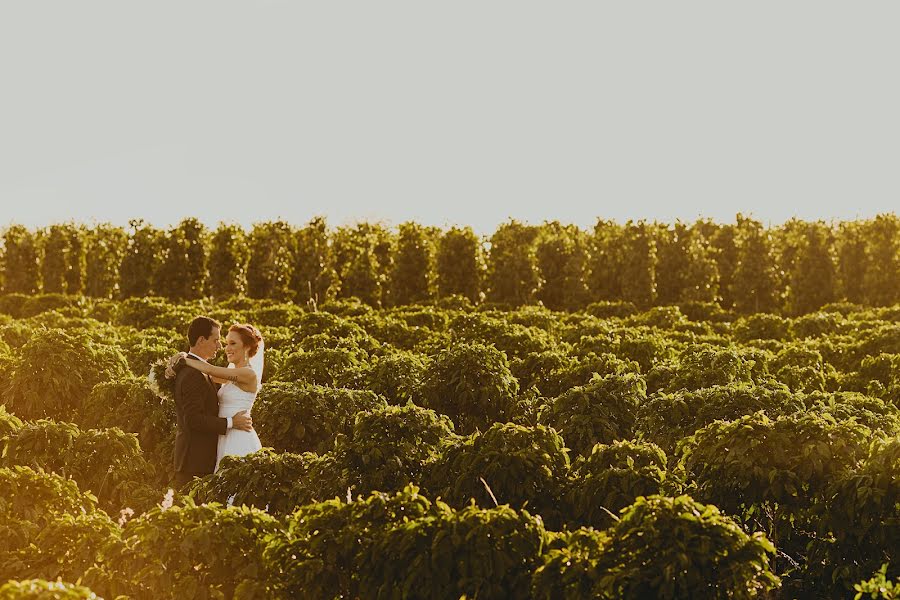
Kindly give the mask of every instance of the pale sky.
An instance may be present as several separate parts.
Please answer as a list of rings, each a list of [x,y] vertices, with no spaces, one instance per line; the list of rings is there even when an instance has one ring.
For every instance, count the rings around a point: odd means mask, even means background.
[[[320,213],[334,226],[359,220],[414,221],[435,225],[468,224],[484,234],[509,217],[535,223],[555,219],[588,227],[598,218],[690,220],[702,215],[729,222],[739,210],[773,224],[795,216],[808,219],[866,217],[900,207],[900,2],[703,1],[550,2],[435,1],[80,1],[0,0],[0,227],[14,221],[35,227],[65,220],[125,222],[139,216],[164,227],[192,215],[213,226],[222,219],[246,225],[280,217],[299,224]]]

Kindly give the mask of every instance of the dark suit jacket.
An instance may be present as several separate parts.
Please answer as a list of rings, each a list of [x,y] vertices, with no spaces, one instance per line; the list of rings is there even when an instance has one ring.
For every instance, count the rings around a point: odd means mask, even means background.
[[[182,364],[176,374],[174,395],[175,399],[177,424],[174,454],[174,471],[194,475],[213,473],[215,466],[219,435],[225,435],[227,428],[227,420],[218,416],[218,402],[216,386],[199,371]]]

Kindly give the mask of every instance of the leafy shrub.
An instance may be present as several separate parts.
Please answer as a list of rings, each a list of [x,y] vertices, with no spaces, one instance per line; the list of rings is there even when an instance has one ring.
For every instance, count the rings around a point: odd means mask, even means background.
[[[433,335],[433,331],[424,327],[410,326],[405,320],[389,315],[378,314],[364,316],[355,318],[354,321],[362,326],[368,334],[385,344],[389,344],[399,349],[410,350],[429,339]]]
[[[834,368],[825,363],[821,353],[812,348],[797,344],[790,344],[785,346],[779,351],[771,362],[769,367],[777,380],[787,385],[794,391],[810,391],[826,389],[826,381],[834,379],[835,373]]]
[[[62,514],[78,515],[95,513],[97,509],[97,498],[89,493],[81,492],[75,482],[54,473],[48,473],[21,466],[16,466],[9,468],[0,468],[0,568],[5,579],[15,575],[6,569],[17,569],[22,566],[16,559],[17,555],[36,539],[42,530]]]
[[[304,322],[306,311],[301,307],[294,304],[275,303],[248,307],[247,314],[247,320],[260,328],[275,327],[290,327],[301,326]]]
[[[33,296],[31,294],[17,293],[7,293],[0,295],[0,314],[7,315],[17,319],[24,317],[23,308]]]
[[[607,533],[589,528],[580,528],[551,535],[551,540],[542,557],[541,563],[532,576],[531,597],[535,600],[580,600],[591,597],[597,597],[594,589],[600,574],[596,570],[596,564],[609,540]]]
[[[662,493],[667,479],[667,459],[665,454],[656,444],[625,441],[617,441],[610,445],[598,444],[586,458],[579,457],[574,466],[566,497],[568,523],[604,528],[611,525],[620,510],[632,504],[638,496],[646,496]]]
[[[638,311],[637,307],[631,302],[621,301],[602,301],[589,304],[585,309],[586,313],[592,316],[603,319],[614,317],[625,317],[636,314]]]
[[[138,376],[146,376],[152,364],[162,359],[167,359],[178,351],[187,349],[187,338],[185,334],[159,328],[152,328],[145,330],[133,330],[124,335],[120,345],[132,373]]]
[[[712,322],[717,323],[726,322],[730,322],[734,320],[733,316],[730,312],[723,310],[721,306],[714,302],[691,301],[679,304],[680,311],[691,321],[698,322]]]
[[[323,453],[332,448],[337,435],[341,433],[349,434],[353,425],[353,416],[360,411],[367,411],[386,406],[386,402],[372,392],[310,385],[300,383],[272,382],[263,386],[253,407],[254,426],[263,443],[279,451],[300,453],[309,451]]]
[[[176,418],[174,401],[170,398],[160,396],[155,393],[146,378],[126,377],[122,379],[97,384],[88,397],[79,416],[82,425],[92,428],[104,428],[117,427],[126,432],[137,434],[141,447],[153,464],[163,467],[160,472],[165,474],[165,469],[171,467],[175,432]]]
[[[888,436],[894,436],[900,433],[900,408],[887,400],[851,392],[842,392],[830,393],[816,392],[800,396],[807,412],[821,414],[828,414],[838,421],[847,421],[852,420],[870,429],[874,432],[881,432]]]
[[[426,357],[410,352],[398,351],[373,358],[364,373],[360,376],[365,388],[387,399],[390,404],[400,405],[418,398],[420,383],[425,373],[427,361]]]
[[[58,310],[66,308],[84,308],[84,297],[70,296],[58,293],[49,293],[29,297],[21,307],[18,314],[18,318],[26,318],[35,316],[45,312]]]
[[[852,375],[845,386],[875,396],[886,398],[900,398],[900,354],[881,353],[876,356],[868,356],[862,359],[858,372]]]
[[[661,329],[673,329],[678,325],[686,324],[688,320],[678,306],[658,306],[636,315],[631,316],[627,321],[629,324],[640,325]]]
[[[0,559],[0,579],[21,578],[38,578],[72,581],[83,579],[92,587],[103,582],[95,579],[95,572],[102,548],[120,539],[120,528],[102,510],[82,514],[53,514],[26,546],[8,554],[5,559]]]
[[[99,597],[87,587],[58,581],[49,581],[36,579],[28,580],[11,580],[0,587],[0,600],[97,600]]]
[[[450,416],[459,431],[465,435],[477,429],[485,429],[493,423],[504,419],[514,402],[518,391],[518,383],[510,371],[506,356],[494,347],[476,343],[455,345],[440,352],[425,370],[420,392],[426,406],[440,413]]]
[[[693,390],[720,385],[753,381],[753,373],[758,361],[746,353],[734,348],[721,348],[705,344],[690,345],[681,352],[673,369],[667,372],[665,366],[657,366],[647,376],[649,390],[675,391],[681,389]]]
[[[300,320],[293,325],[295,333],[294,342],[299,343],[304,337],[320,334],[327,334],[334,337],[346,339],[367,337],[367,333],[360,325],[350,320],[347,315],[336,313],[319,311],[319,312],[302,313]],[[360,314],[367,314],[371,312],[371,308],[361,304],[357,305],[364,311]]]
[[[373,543],[394,527],[407,527],[421,517],[450,509],[434,505],[412,485],[394,494],[375,492],[363,499],[347,503],[337,499],[300,507],[288,520],[285,528],[272,537],[265,552],[266,568],[270,571],[276,597],[288,598],[336,598],[375,597],[360,591],[359,580],[367,578],[367,572],[373,567],[368,563],[373,560],[386,560],[372,551]],[[402,560],[398,555],[387,560]]]
[[[447,310],[442,310],[431,307],[405,307],[392,312],[392,314],[406,322],[408,326],[417,327],[422,327],[437,331],[444,331],[448,326],[451,319]]]
[[[453,335],[455,341],[473,344],[491,344],[510,357],[519,357],[530,353],[551,350],[556,346],[555,340],[547,331],[534,327],[527,327],[498,318],[476,313],[469,314],[463,313],[452,319],[449,326],[449,330]]]
[[[582,562],[590,565],[586,570],[593,578],[592,596],[598,598],[753,598],[778,586],[778,579],[770,569],[769,560],[775,549],[762,533],[747,534],[730,518],[721,514],[715,506],[701,504],[686,496],[676,497],[651,496],[637,498],[634,504],[623,511],[620,519],[607,533],[609,541],[605,543],[584,544],[585,535],[577,539],[581,546]]]
[[[168,598],[265,597],[266,582],[263,557],[266,537],[280,530],[278,520],[255,508],[241,507],[224,508],[219,504],[195,505],[189,498],[184,500],[184,506],[158,507],[126,523],[122,534],[123,544],[112,549],[106,559],[109,571],[109,596],[122,594],[140,597]]]
[[[646,397],[646,384],[640,375],[629,373],[622,375],[611,375],[595,378],[588,384],[570,389],[548,403],[539,413],[539,421],[553,428],[565,437],[567,446],[578,454],[586,454],[598,443],[608,444],[616,440],[631,439],[638,407]]]
[[[480,509],[473,505],[458,511],[439,511],[392,528],[371,543],[360,578],[360,596],[379,600],[397,597],[398,592],[409,597],[432,599],[474,597],[486,599],[528,598],[532,571],[538,564],[549,537],[539,517],[533,517],[526,511],[516,511],[506,506],[489,509]]]
[[[823,536],[834,535],[834,542],[829,544],[823,541],[818,544],[819,556],[825,559],[826,571],[825,580],[840,582],[848,593],[854,582],[874,572],[881,564],[890,563],[892,567],[885,573],[892,578],[900,578],[900,565],[897,561],[897,541],[900,537],[900,521],[897,516],[900,503],[900,437],[887,440],[877,440],[871,445],[867,458],[858,469],[834,480],[829,487],[827,495],[828,501],[821,514],[821,527]]]
[[[255,507],[274,515],[286,515],[311,499],[311,487],[318,493],[329,486],[319,478],[316,467],[321,467],[323,462],[320,456],[309,452],[298,454],[287,452],[278,453],[269,448],[265,448],[245,456],[224,456],[216,473],[192,481],[189,491],[190,496],[201,503],[214,502]]]
[[[563,440],[557,432],[544,426],[528,427],[508,423],[495,425],[482,434],[476,433],[468,438],[447,446],[443,454],[431,467],[425,479],[427,488],[433,495],[442,497],[453,506],[462,507],[472,499],[481,507],[495,506],[495,502],[519,508],[526,506],[550,521],[558,520],[558,502],[569,467],[569,459]]]
[[[542,393],[554,395],[558,394],[557,390],[559,386],[560,372],[574,367],[577,363],[577,359],[557,350],[538,353],[530,353],[520,358],[514,358],[510,363],[510,369],[513,375],[518,381],[520,389],[527,389],[533,386],[539,389]]]
[[[658,333],[647,329],[627,329],[621,331],[616,345],[615,354],[621,358],[636,361],[640,366],[642,372],[646,373],[655,365],[661,362],[675,357],[676,351],[671,341]]]
[[[166,299],[158,297],[132,297],[119,302],[116,317],[116,325],[129,326],[139,330],[147,329],[163,315],[169,311],[172,307]]]
[[[839,326],[843,320],[843,316],[836,312],[820,312],[812,313],[794,319],[790,326],[790,332],[792,336],[797,339],[801,339],[819,337],[837,333]]]
[[[286,355],[276,374],[272,377],[271,381],[303,383],[338,387],[349,384],[359,377],[366,364],[367,356],[361,351],[343,348],[322,348],[313,350],[296,352]]]
[[[54,472],[77,481],[80,488],[95,493],[105,509],[117,511],[131,501],[146,499],[148,493],[144,483],[152,476],[153,470],[142,454],[136,437],[132,434],[127,434],[116,428],[99,430],[90,429],[82,430],[75,424],[42,419],[22,426],[19,430],[0,439],[1,455],[0,464],[7,466],[19,465]]]
[[[667,394],[655,394],[640,405],[637,412],[636,431],[640,439],[656,443],[667,453],[674,453],[677,442],[716,420],[733,420],[760,410],[764,411],[771,417],[805,410],[802,398],[792,393],[783,384],[752,385],[745,382],[720,386],[714,386],[693,391],[683,390]]]
[[[5,397],[8,407],[22,418],[31,419],[49,416],[56,419],[71,419],[80,411],[81,405],[97,383],[123,376],[127,373],[127,364],[121,352],[115,347],[93,343],[81,336],[71,334],[62,330],[50,329],[37,334],[22,347],[13,364],[13,371]]]
[[[786,340],[789,336],[790,320],[773,314],[759,313],[740,318],[734,325],[733,332],[734,339],[739,342],[747,342],[753,340]]]
[[[864,457],[870,430],[852,421],[836,422],[831,416],[799,413],[771,419],[761,412],[732,421],[715,421],[686,439],[680,450],[682,465],[695,486],[695,492],[700,499],[713,503],[732,514],[740,514],[754,506],[772,503],[788,511],[807,507],[817,498],[821,497],[829,483],[847,473]]]
[[[453,423],[444,415],[438,415],[432,410],[419,407],[410,403],[404,406],[390,406],[357,413],[350,435],[340,437],[334,451],[336,459],[347,479],[344,483],[353,488],[356,493],[367,493],[373,490],[386,491],[400,490],[408,484],[418,482],[428,465],[440,455],[441,444],[456,437],[453,432]]]

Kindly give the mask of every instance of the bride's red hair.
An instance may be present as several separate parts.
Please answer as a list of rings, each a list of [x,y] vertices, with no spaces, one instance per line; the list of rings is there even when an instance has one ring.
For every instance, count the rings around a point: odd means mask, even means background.
[[[234,324],[229,328],[229,332],[236,332],[240,336],[242,341],[248,352],[248,357],[253,357],[257,353],[262,337],[258,329],[251,325],[247,324]]]

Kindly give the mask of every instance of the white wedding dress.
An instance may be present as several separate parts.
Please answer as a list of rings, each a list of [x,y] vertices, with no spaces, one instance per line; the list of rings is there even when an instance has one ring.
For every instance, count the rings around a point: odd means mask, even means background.
[[[248,431],[232,428],[227,430],[226,435],[219,436],[215,471],[217,471],[221,460],[224,456],[243,456],[257,451],[263,447],[255,430]],[[233,382],[227,382],[218,389],[219,408],[218,417],[232,417],[242,411],[250,412],[258,392],[248,392],[241,389]]]

